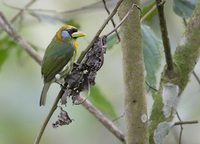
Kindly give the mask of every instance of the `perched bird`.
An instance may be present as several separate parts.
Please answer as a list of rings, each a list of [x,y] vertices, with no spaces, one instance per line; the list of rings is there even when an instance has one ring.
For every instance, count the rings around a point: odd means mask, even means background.
[[[76,40],[78,38],[87,35],[79,31],[78,30],[76,27],[69,25],[65,25],[59,29],[49,45],[48,46],[45,52],[43,59],[41,70],[42,75],[44,79],[44,84],[40,99],[40,106],[45,105],[46,98],[47,94],[47,92],[51,84],[55,79],[56,74],[57,74],[62,71],[65,66],[69,63],[69,61],[75,60],[75,57],[77,53],[78,48],[78,44]]]

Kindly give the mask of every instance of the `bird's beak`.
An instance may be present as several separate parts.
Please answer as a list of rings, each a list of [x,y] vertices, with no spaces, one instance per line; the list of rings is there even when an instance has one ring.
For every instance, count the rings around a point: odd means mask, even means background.
[[[77,38],[86,36],[86,34],[80,31],[79,31],[72,33],[72,37],[75,38]]]

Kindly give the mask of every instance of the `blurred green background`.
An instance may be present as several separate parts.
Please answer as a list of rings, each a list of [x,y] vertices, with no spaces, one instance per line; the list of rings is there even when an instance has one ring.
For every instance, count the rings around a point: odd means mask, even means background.
[[[49,92],[46,107],[39,107],[39,98],[43,83],[40,72],[40,66],[24,52],[20,51],[18,46],[14,45],[8,57],[2,67],[0,67],[0,144],[26,144],[33,143],[42,123],[46,116],[60,88],[57,84],[53,84]],[[117,139],[97,120],[80,105],[74,107],[70,101],[66,108],[71,118],[75,120],[68,126],[64,126],[54,129],[51,124],[57,120],[58,110],[54,114],[43,135],[41,143],[51,144],[58,143],[89,144],[93,144],[110,143],[117,144],[122,143]],[[116,114],[109,114],[110,106],[103,113],[113,120],[116,116],[120,116],[124,111],[123,106],[123,100],[124,96],[123,85],[122,59],[121,48],[119,43],[110,50],[106,52],[104,64],[97,76],[96,84],[101,93],[106,99],[109,106],[111,102]],[[36,46],[41,56],[43,55],[45,49],[51,40],[55,33],[63,23],[51,17],[41,16],[39,20],[26,11],[22,20],[17,21],[13,25],[23,37]],[[107,16],[102,4],[98,4],[89,8],[88,10],[84,10],[72,13],[63,17],[58,17],[64,20],[72,20],[80,25],[80,29],[87,33],[87,37],[78,40],[81,52],[85,48],[92,38]],[[178,111],[183,121],[188,120],[200,120],[200,86],[192,74],[190,81],[179,102]],[[29,8],[38,10],[41,9],[62,11],[75,9],[97,2],[93,0],[76,0],[72,1],[68,0],[38,0]],[[168,28],[172,47],[174,51],[177,44],[179,43],[184,31],[184,26],[181,18],[176,15],[173,11],[172,0],[169,0],[166,4],[166,11]],[[198,123],[197,125],[188,125],[184,126],[184,130],[182,138],[182,144],[200,144],[200,139],[199,135],[200,131],[200,127]],[[0,0],[0,11],[2,11],[7,19],[11,19],[19,10],[6,6],[5,3],[15,7],[22,8],[29,1],[25,0],[7,0],[3,2]],[[173,128],[166,140],[165,144],[176,144],[178,141],[179,131],[179,127]],[[158,20],[156,15],[152,21],[147,22],[159,37]],[[125,120],[122,118],[114,123],[125,133]],[[152,101],[151,97],[147,94],[148,106],[148,111],[150,112]],[[195,68],[195,72],[200,76],[200,65],[199,62]],[[113,28],[110,23],[104,32],[107,32]],[[109,6],[111,9],[114,7],[115,1],[112,1]],[[117,15],[115,16],[116,23],[118,21]],[[1,41],[0,46],[3,45],[3,41]]]

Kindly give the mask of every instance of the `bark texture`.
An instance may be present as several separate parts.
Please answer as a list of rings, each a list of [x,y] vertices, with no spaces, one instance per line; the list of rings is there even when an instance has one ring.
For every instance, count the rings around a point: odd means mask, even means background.
[[[126,135],[126,144],[147,144],[147,119],[146,100],[144,90],[144,69],[143,52],[141,40],[140,19],[140,11],[136,8],[134,8],[133,11],[122,25],[120,31],[121,41],[123,56],[123,69],[124,73],[125,91],[125,103],[124,107],[126,115],[127,128]],[[139,5],[140,1],[138,0],[125,0],[121,5],[118,12],[119,18],[122,19],[126,14],[133,3]]]

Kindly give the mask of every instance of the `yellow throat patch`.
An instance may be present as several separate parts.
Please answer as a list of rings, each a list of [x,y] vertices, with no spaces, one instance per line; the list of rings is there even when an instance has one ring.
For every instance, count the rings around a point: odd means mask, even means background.
[[[78,45],[79,46],[77,41],[74,40],[73,43],[74,48],[77,49],[78,49]]]

